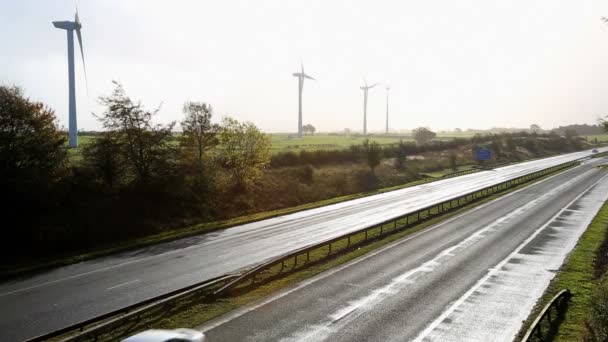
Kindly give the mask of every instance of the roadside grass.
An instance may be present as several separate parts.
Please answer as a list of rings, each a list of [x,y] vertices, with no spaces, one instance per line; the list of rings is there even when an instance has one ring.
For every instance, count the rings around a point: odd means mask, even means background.
[[[593,141],[596,137],[598,141],[599,142],[608,142],[608,134],[599,134],[595,135],[589,135],[583,136],[589,141]]]
[[[564,319],[558,328],[553,341],[583,341],[585,333],[585,320],[590,316],[592,294],[599,284],[599,280],[595,276],[595,260],[598,249],[604,240],[608,229],[608,201],[602,207],[580,239],[555,277],[551,282],[544,294],[538,302],[521,329],[517,338],[521,339],[533,321],[547,303],[560,291],[568,288],[572,294]]]
[[[567,170],[568,168],[554,173],[550,174],[531,182],[518,185],[501,193],[491,195],[487,197],[465,205],[460,208],[416,225],[402,231],[389,235],[356,248],[323,260],[323,255],[327,253],[327,249],[320,248],[311,253],[310,260],[320,260],[292,273],[286,273],[283,277],[277,278],[247,291],[236,291],[236,295],[230,297],[220,298],[213,301],[200,303],[186,303],[172,307],[163,316],[152,322],[141,323],[130,328],[130,334],[152,327],[162,329],[172,329],[180,327],[196,327],[241,307],[261,301],[266,297],[280,290],[295,286],[300,282],[362,256],[372,251],[446,220],[450,218],[463,213],[483,204],[497,199],[509,193],[534,184],[546,178]],[[125,336],[112,336],[111,341]],[[290,263],[285,263],[287,268],[291,267]]]

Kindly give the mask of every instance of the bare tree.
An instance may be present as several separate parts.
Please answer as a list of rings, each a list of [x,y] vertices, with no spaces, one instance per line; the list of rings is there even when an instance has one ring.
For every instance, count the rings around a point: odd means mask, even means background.
[[[137,182],[147,183],[155,176],[161,176],[170,173],[170,165],[174,160],[174,150],[170,144],[174,122],[166,126],[152,124],[152,117],[157,113],[159,108],[151,112],[144,109],[140,103],[134,103],[127,95],[122,85],[114,81],[115,89],[111,95],[99,99],[106,108],[105,112],[98,118],[107,130],[114,133],[117,141],[121,145],[127,164],[131,169]]]

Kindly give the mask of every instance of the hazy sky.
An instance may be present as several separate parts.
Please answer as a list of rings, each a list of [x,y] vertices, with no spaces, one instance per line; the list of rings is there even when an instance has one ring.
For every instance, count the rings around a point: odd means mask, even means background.
[[[337,1],[325,0],[287,1],[222,0],[210,1],[176,1],[81,0],[79,5],[88,75],[89,97],[86,92],[81,61],[77,55],[77,95],[79,129],[98,129],[99,125],[90,112],[102,112],[97,97],[112,92],[112,80],[119,80],[131,96],[151,108],[163,104],[158,120],[164,122],[182,119],[182,103],[187,100],[204,101],[214,105],[216,121],[226,115],[253,122],[268,132],[294,132],[297,128],[297,79],[290,74],[298,71],[300,58],[304,61],[306,72],[320,81],[304,83],[304,122],[314,124],[319,131],[362,129],[362,79],[391,85],[391,127],[397,129],[427,126],[437,130],[455,128],[526,127],[535,122],[546,128],[572,123],[594,123],[599,115],[608,114],[608,26],[599,19],[608,15],[608,1],[604,0],[519,0]],[[54,28],[50,21],[73,19],[75,3],[70,0],[0,0],[0,83],[21,85],[31,98],[45,102],[55,109],[62,124],[67,126],[67,53],[65,32]],[[367,127],[372,131],[384,128],[385,92],[383,87],[370,90]]]

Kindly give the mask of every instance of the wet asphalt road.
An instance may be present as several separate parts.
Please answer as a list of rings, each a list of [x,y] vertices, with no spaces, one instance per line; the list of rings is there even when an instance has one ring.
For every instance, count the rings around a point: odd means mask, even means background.
[[[559,252],[565,255],[586,226],[585,220],[594,216],[595,212],[578,203],[585,200],[596,208],[603,203],[608,192],[606,172],[593,167],[593,161],[506,196],[397,242],[385,248],[274,295],[255,305],[236,311],[200,327],[211,341],[397,341],[419,340],[448,341],[510,341],[538,297],[513,297],[513,293],[534,293],[539,296],[562,259],[548,260]],[[514,275],[495,275],[479,288],[490,293],[485,297],[479,295],[481,290],[471,291],[475,294],[456,308],[453,315],[441,320],[436,327],[419,336],[451,305],[456,302],[502,260],[520,264],[525,256],[545,253],[540,266],[543,272],[551,275],[543,277],[537,272],[529,276],[520,270]],[[536,231],[550,223],[552,228],[565,227],[566,217],[576,217],[569,225],[571,229],[562,229],[560,243],[550,243],[558,234],[556,229],[545,229],[533,236]],[[488,305],[491,291],[506,291],[507,295]],[[506,258],[518,248],[522,249],[517,257]],[[516,277],[516,281],[500,287],[509,280],[508,276]],[[568,209],[559,217],[554,217],[564,208]],[[595,194],[588,195],[593,184]],[[455,329],[456,317],[462,317]]]

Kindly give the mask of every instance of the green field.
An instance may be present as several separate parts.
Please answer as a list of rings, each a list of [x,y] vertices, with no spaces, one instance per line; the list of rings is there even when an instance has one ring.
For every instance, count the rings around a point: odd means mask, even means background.
[[[410,136],[371,136],[365,137],[361,135],[341,135],[319,134],[313,136],[291,137],[287,134],[271,134],[272,144],[272,153],[289,151],[312,150],[325,150],[342,149],[347,148],[351,145],[356,145],[360,144],[366,139],[377,142],[380,144],[392,144],[397,143],[401,140],[408,141],[414,141]]]
[[[408,142],[414,142],[413,138],[409,135],[404,134],[400,135],[369,135],[365,137],[358,134],[349,135],[327,134],[320,134],[304,136],[300,138],[284,133],[271,133],[271,139],[272,143],[271,152],[276,153],[289,151],[298,152],[302,150],[312,151],[317,150],[326,150],[345,149],[352,145],[361,145],[365,139],[377,142],[382,145],[398,143],[401,140]],[[470,133],[450,133],[444,135],[438,134],[437,140],[450,140],[456,137],[471,137]],[[91,142],[96,137],[88,135],[79,135],[79,146],[81,147]],[[69,150],[70,159],[74,161],[78,161],[82,158],[80,148]]]
[[[304,136],[300,138],[292,136],[286,133],[271,133],[272,143],[272,153],[291,151],[298,152],[301,150],[330,150],[347,148],[351,145],[359,145],[366,139],[377,142],[382,145],[398,143],[401,139],[405,142],[412,142],[415,140],[408,134],[371,135],[365,136],[358,134],[347,135],[337,134],[320,134]],[[451,132],[444,134],[438,134],[436,140],[450,140],[456,138],[467,138],[473,135],[470,133],[455,133]]]
[[[598,140],[598,142],[608,142],[608,134],[600,134],[596,135],[588,135],[584,137],[589,141],[593,141],[596,137]]]

